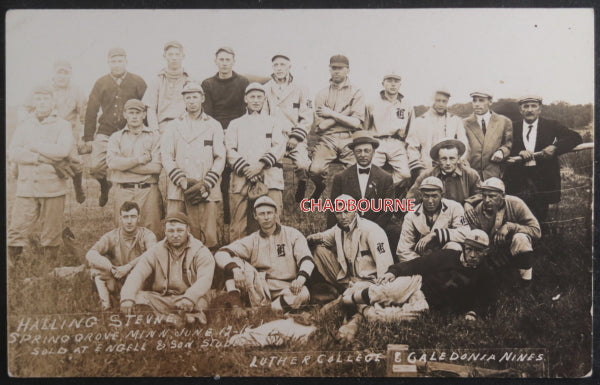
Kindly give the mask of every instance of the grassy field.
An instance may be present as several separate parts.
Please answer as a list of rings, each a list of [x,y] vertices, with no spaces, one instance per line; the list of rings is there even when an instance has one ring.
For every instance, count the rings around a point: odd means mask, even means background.
[[[544,352],[546,360],[542,363],[522,364],[518,368],[531,376],[570,377],[583,376],[591,370],[592,285],[591,222],[592,203],[591,154],[563,155],[563,201],[551,210],[551,224],[545,225],[545,236],[535,249],[534,270],[535,285],[529,291],[514,288],[515,275],[507,274],[500,290],[500,297],[492,316],[470,323],[456,315],[431,312],[412,322],[362,324],[354,344],[338,344],[332,337],[343,320],[337,308],[323,315],[312,309],[318,330],[307,342],[287,341],[282,346],[260,349],[225,347],[219,345],[228,339],[217,332],[229,327],[235,332],[274,319],[275,315],[267,310],[258,310],[239,320],[224,310],[216,309],[208,312],[210,333],[204,328],[189,336],[178,327],[137,324],[115,326],[115,320],[127,321],[115,312],[100,312],[98,298],[87,272],[82,272],[69,279],[52,278],[35,279],[46,269],[35,236],[25,252],[23,263],[8,278],[8,333],[18,331],[18,325],[28,319],[93,319],[92,326],[75,329],[30,331],[31,336],[39,333],[56,336],[69,335],[68,342],[44,345],[20,340],[25,333],[9,336],[8,368],[11,374],[18,377],[58,376],[385,376],[385,360],[365,362],[364,356],[385,352],[387,344],[407,344],[410,348],[440,351],[467,349],[493,350],[534,348]],[[104,208],[97,207],[98,187],[96,180],[85,179],[86,201],[81,206],[69,195],[65,221],[76,237],[61,248],[62,264],[75,267],[83,263],[86,250],[104,233],[112,229],[113,200]],[[293,200],[294,190],[287,184],[284,194],[285,209],[282,223],[298,227],[305,235],[325,229],[324,214],[302,214]],[[252,365],[253,358],[283,356],[312,357],[306,365]],[[106,346],[117,343],[110,339],[110,333],[118,333],[119,339],[134,349],[146,343],[144,352],[105,352]],[[166,332],[163,336],[136,336],[127,333],[152,330]],[[14,180],[7,183],[8,213],[14,196]],[[66,348],[66,354],[43,353],[42,346]],[[319,351],[335,357],[331,363],[318,363]],[[285,164],[286,181],[291,183],[293,176],[290,165]],[[351,361],[337,359],[337,353],[352,356]],[[477,366],[494,368],[494,363],[476,362]],[[90,341],[75,342],[91,333]],[[89,346],[82,352],[81,345]]]

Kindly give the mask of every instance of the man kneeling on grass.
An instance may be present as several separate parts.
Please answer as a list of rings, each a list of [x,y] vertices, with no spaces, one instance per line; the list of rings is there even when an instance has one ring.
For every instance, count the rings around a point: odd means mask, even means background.
[[[160,315],[173,315],[175,324],[200,322],[205,325],[206,317],[203,311],[208,305],[205,297],[211,286],[213,278],[215,264],[214,259],[208,248],[189,233],[189,219],[185,214],[178,212],[168,214],[165,220],[165,232],[166,238],[159,242],[143,254],[138,262],[127,278],[121,291],[121,312],[128,314],[132,313],[136,304],[136,310],[148,308]],[[146,285],[150,290],[144,290]]]
[[[99,241],[86,253],[86,258],[91,268],[91,274],[97,288],[103,311],[111,308],[110,294],[117,294],[125,278],[137,263],[140,255],[157,243],[155,234],[146,228],[139,226],[140,207],[136,202],[125,201],[120,208],[119,228],[112,230],[101,237]]]
[[[495,297],[495,287],[492,272],[484,262],[489,250],[489,238],[484,231],[476,229],[468,231],[461,251],[450,249],[439,249],[431,254],[390,266],[387,272],[377,280],[377,284],[343,296],[342,303],[348,306],[354,306],[370,321],[395,321],[414,318],[419,311],[426,310],[429,306],[441,310],[460,311],[465,312],[465,320],[475,320],[478,314],[485,313]],[[414,305],[418,302],[424,303],[425,299],[429,305],[418,309]],[[413,303],[410,307],[404,306],[393,311],[393,307]],[[355,334],[350,334],[345,337],[351,340]]]
[[[311,275],[314,268],[313,259],[305,237],[297,229],[279,224],[277,204],[273,199],[264,195],[254,202],[254,217],[261,229],[220,249],[215,255],[217,265],[225,271],[226,286],[231,307],[242,306],[241,291],[248,295],[249,304],[253,307],[269,305],[272,309],[287,312],[293,309],[297,309],[308,302],[310,298],[309,292],[305,284]]]

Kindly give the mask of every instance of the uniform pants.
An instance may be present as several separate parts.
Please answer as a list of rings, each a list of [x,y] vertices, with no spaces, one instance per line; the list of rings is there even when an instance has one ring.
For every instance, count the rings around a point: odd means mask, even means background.
[[[207,248],[212,248],[216,247],[218,243],[217,232],[217,221],[218,211],[217,202],[213,201],[207,201],[194,205],[186,201],[168,199],[167,204],[167,212],[182,212],[187,214],[190,220],[190,231],[195,238],[201,240]]]
[[[103,306],[110,306],[110,294],[119,294],[123,283],[124,279],[120,280],[115,279],[111,272],[104,269],[94,268],[90,269],[91,276],[94,281],[98,294]]]
[[[292,160],[295,167],[295,171],[296,177],[300,180],[306,180],[308,171],[311,165],[310,159],[308,155],[308,150],[307,146],[306,141],[302,141],[292,150],[286,151],[285,157],[286,157]]]
[[[380,139],[380,145],[375,151],[372,163],[379,167],[383,167],[386,162],[393,168],[393,173],[392,173],[394,186],[411,176],[408,164],[408,160],[405,142],[394,138],[386,138],[384,139]]]
[[[161,220],[163,216],[163,204],[161,194],[158,188],[157,184],[153,184],[149,187],[145,188],[133,187],[135,188],[124,188],[120,183],[114,191],[114,215],[115,225],[119,227],[120,208],[125,201],[132,201],[137,203],[140,207],[140,225],[150,230],[156,235],[158,239],[162,239],[163,229],[161,225]]]
[[[328,174],[328,168],[331,162],[338,159],[347,167],[356,163],[352,150],[348,146],[352,141],[350,132],[340,132],[338,133],[330,133],[321,135],[318,142],[315,145],[309,173],[312,179],[320,183],[324,183]]]
[[[189,313],[182,314],[182,312],[175,305],[177,301],[183,297],[183,295],[163,295],[157,292],[151,291],[139,291],[136,295],[135,300],[135,304],[149,306],[156,315],[169,315],[177,320],[176,323],[183,322],[185,321],[186,316],[190,316],[194,317],[194,315],[199,313],[208,307],[208,300],[202,296],[194,306],[193,310]]]
[[[18,247],[23,247],[27,245],[28,241],[28,237],[33,230],[39,220],[41,231],[41,246],[46,247],[57,247],[61,244],[64,221],[65,199],[65,194],[57,197],[38,198],[20,197],[16,197],[12,204],[12,208],[11,221],[7,236],[7,246]]]
[[[510,252],[512,256],[515,256],[522,253],[528,252],[532,252],[533,250],[531,237],[529,235],[521,233],[515,233],[512,237],[510,245]]]
[[[107,147],[109,136],[102,134],[97,134],[92,142],[92,151],[90,157],[90,175],[94,178],[99,180],[107,178],[108,168],[106,161]]]
[[[232,242],[249,234],[258,229],[258,225],[252,215],[253,209],[249,204],[247,195],[239,193],[230,193],[229,198],[231,213],[230,236],[229,242]],[[267,195],[275,201],[278,207],[277,211],[280,216],[283,211],[282,191],[273,189],[270,188]]]
[[[413,293],[421,289],[422,279],[422,275],[415,275],[411,276],[406,276],[398,277],[392,281],[381,285],[371,285],[368,290],[371,305],[377,303],[384,306],[397,305],[401,305],[407,302]]]

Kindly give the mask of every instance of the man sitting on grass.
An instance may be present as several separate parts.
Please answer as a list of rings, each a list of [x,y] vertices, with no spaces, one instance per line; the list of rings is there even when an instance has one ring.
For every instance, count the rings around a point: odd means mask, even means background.
[[[125,201],[120,208],[119,227],[103,235],[100,239],[86,254],[86,258],[91,268],[91,274],[97,288],[103,311],[111,308],[110,294],[117,294],[125,278],[137,263],[141,254],[156,244],[157,240],[155,234],[146,228],[139,226],[140,209],[137,203],[129,201]]]
[[[150,308],[155,314],[172,316],[175,324],[192,323],[198,321],[202,324],[206,324],[206,317],[203,311],[208,305],[206,297],[212,283],[215,264],[214,259],[208,248],[190,234],[188,216],[182,213],[177,212],[168,214],[165,220],[165,232],[166,238],[156,244],[144,253],[126,280],[121,291],[121,312],[128,314],[132,313],[136,304],[136,310]]]

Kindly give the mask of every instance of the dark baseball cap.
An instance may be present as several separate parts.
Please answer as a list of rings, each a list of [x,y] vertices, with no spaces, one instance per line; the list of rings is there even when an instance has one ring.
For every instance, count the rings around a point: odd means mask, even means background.
[[[340,54],[336,55],[335,55],[330,58],[330,66],[335,66],[333,65],[340,66],[344,66],[349,67],[349,61],[347,57],[343,55],[338,55]]]
[[[165,223],[171,222],[174,221],[189,225],[189,221],[190,222],[188,217],[185,213],[176,211],[178,212],[174,212],[168,213],[165,219]]]

